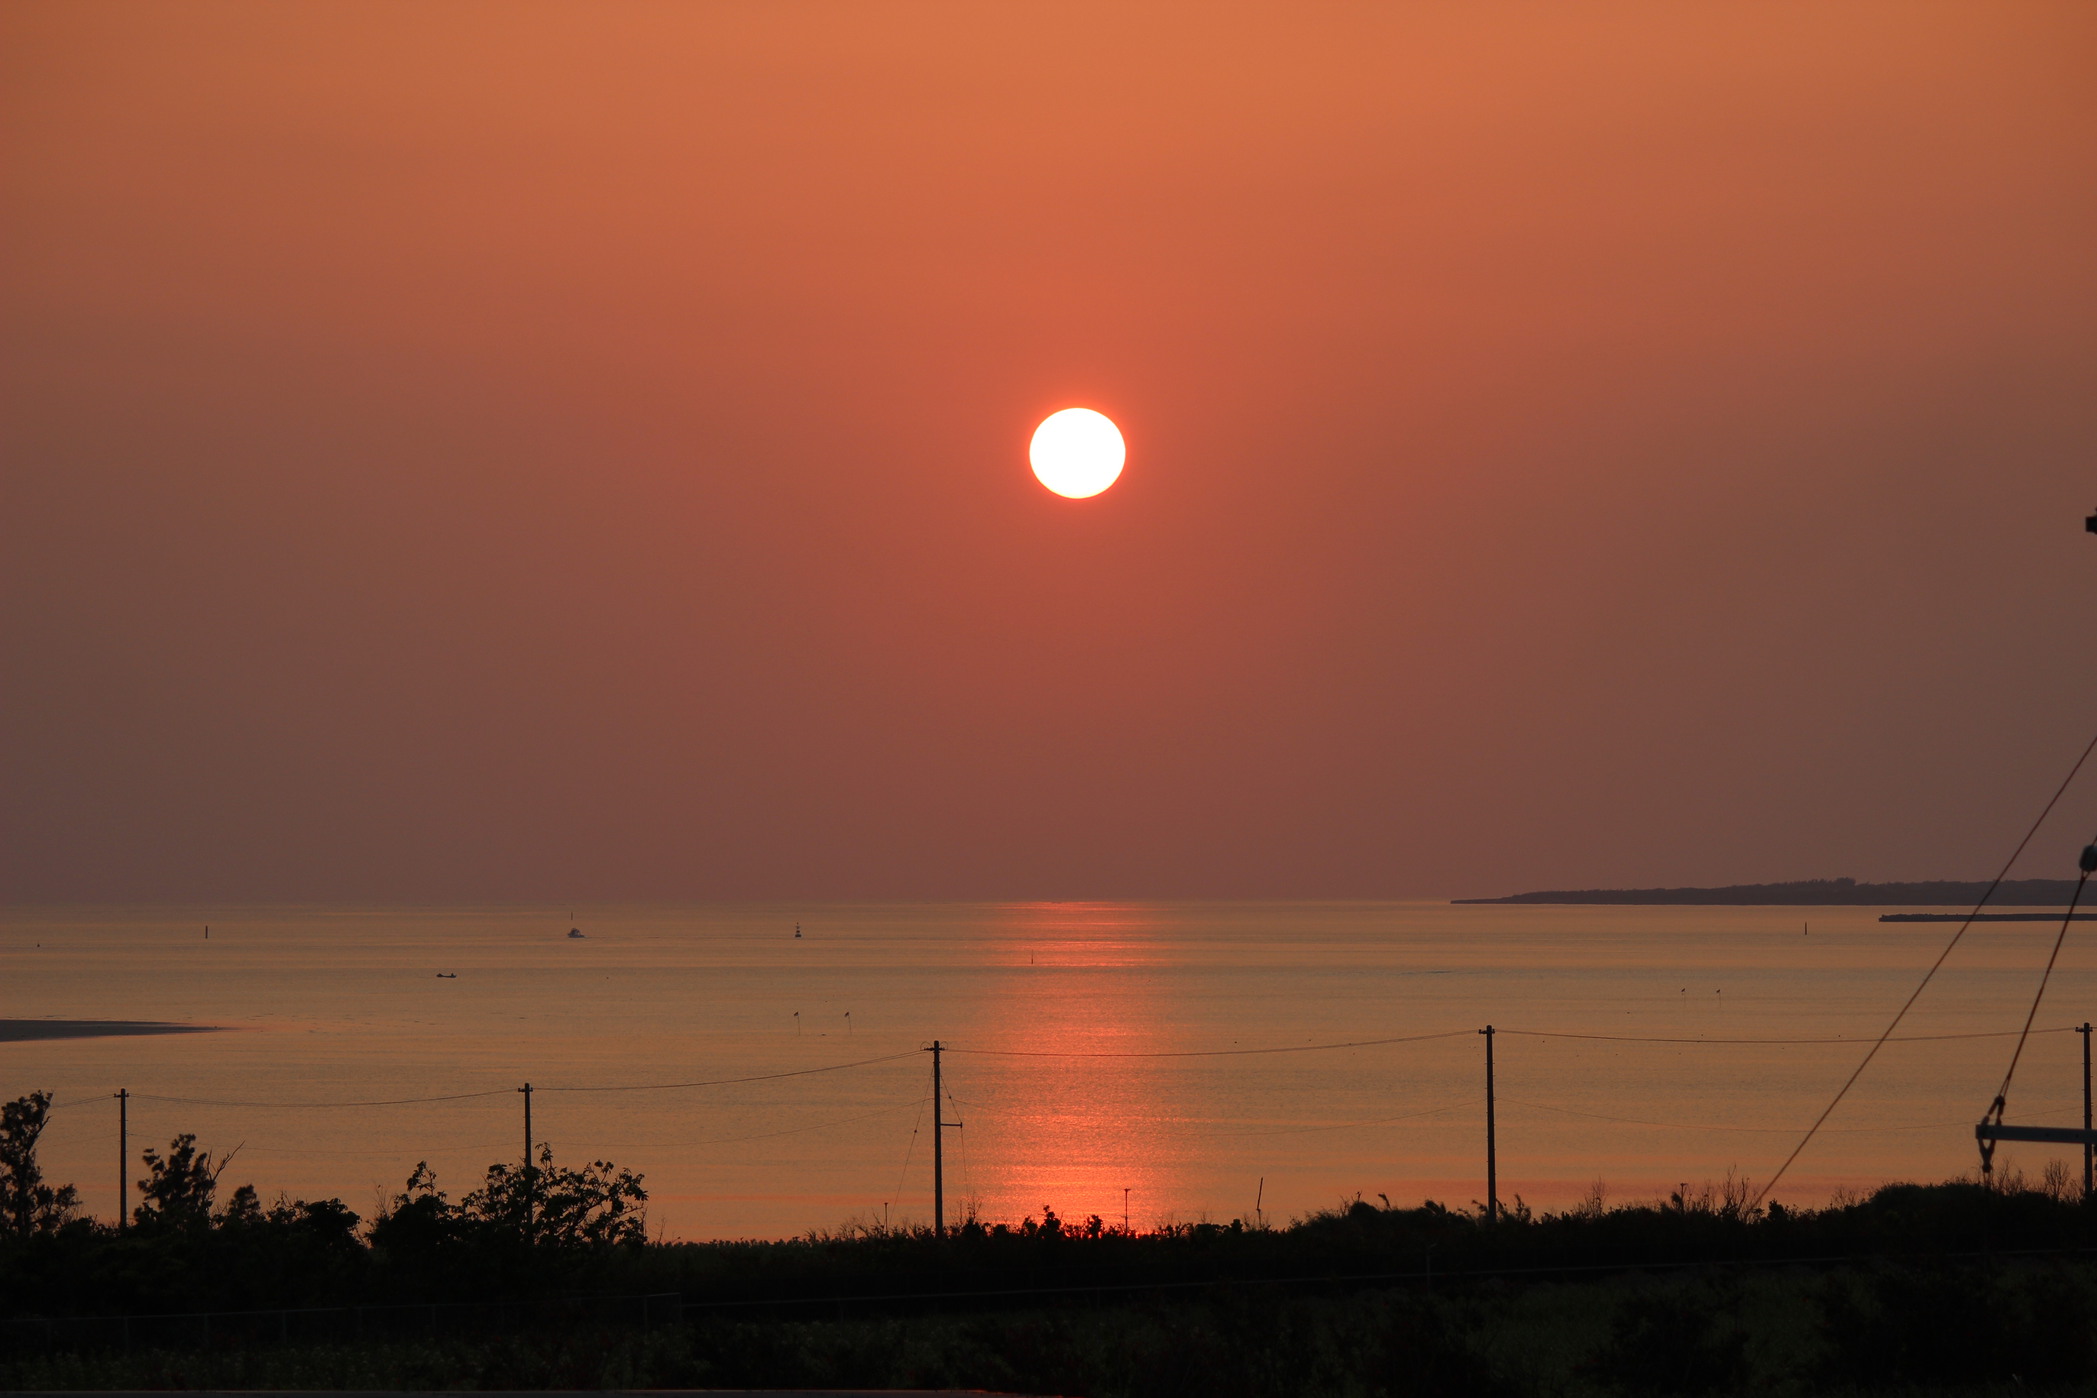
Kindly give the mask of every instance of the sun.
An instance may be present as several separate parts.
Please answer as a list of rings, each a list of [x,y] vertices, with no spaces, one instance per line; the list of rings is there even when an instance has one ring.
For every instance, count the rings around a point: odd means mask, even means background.
[[[1035,430],[1028,450],[1034,474],[1047,489],[1059,495],[1075,499],[1096,496],[1116,483],[1126,460],[1126,444],[1117,426],[1105,415],[1087,408],[1068,408],[1049,415]]]

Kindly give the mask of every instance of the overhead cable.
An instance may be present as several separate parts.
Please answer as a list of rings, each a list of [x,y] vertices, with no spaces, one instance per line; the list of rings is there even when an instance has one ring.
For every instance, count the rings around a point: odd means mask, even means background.
[[[1856,1044],[1864,1041],[1856,1037],[1761,1038],[1749,1037],[1665,1037],[1616,1035],[1524,1030],[1500,1028],[1496,1031],[1501,1034],[1600,1041],[1697,1045],[1803,1045]],[[1881,1036],[1881,1042],[1922,1042],[2017,1037],[2018,1031],[1987,1031],[1980,1032],[1893,1036]],[[2072,1026],[2058,1026],[2029,1032],[2044,1034],[2076,1032]]]
[[[464,1093],[394,1099],[313,1102],[255,1101],[212,1099],[134,1092],[129,1095],[133,1101],[152,1101],[193,1105],[270,1109],[324,1109],[376,1107],[458,1101],[514,1094],[515,1088],[498,1088]]]
[[[1654,1121],[1646,1119],[1630,1118],[1519,1100],[1500,1095],[1498,1101],[1528,1108],[1610,1122],[1676,1130],[1760,1133],[1786,1133],[1796,1128],[1789,1126],[1760,1127],[1706,1123],[1696,1124]],[[1869,1134],[1925,1130],[1944,1130],[1948,1123],[1932,1122],[1883,1127],[1830,1128],[1830,1133]]]
[[[1414,1035],[1334,1043],[1210,1050],[1145,1051],[1034,1050],[969,1048],[947,1045],[945,1051],[982,1056],[1106,1059],[1159,1059],[1256,1055],[1313,1052],[1379,1046],[1459,1037],[1476,1032],[1468,1029]]]
[[[820,1074],[911,1058],[916,1056],[915,1050],[850,1062],[805,1069],[740,1077],[670,1083],[597,1086],[558,1086],[535,1088],[541,1092],[597,1093],[657,1091],[740,1084]]]
[[[376,1107],[466,1100],[514,1094],[516,1088],[498,1088],[464,1093],[395,1099],[320,1102],[243,1101],[132,1093],[133,1099],[209,1106],[284,1109],[320,1109]],[[827,1073],[914,1057],[914,1051],[806,1069],[738,1077],[670,1083],[591,1086],[549,1086],[533,1088],[535,1092],[599,1093],[656,1091],[751,1083]]]
[[[1470,1104],[1459,1102],[1382,1118],[1348,1122],[1243,1131],[1227,1131],[1207,1133],[1219,1138],[1262,1137],[1344,1130],[1381,1125],[1441,1115]]]

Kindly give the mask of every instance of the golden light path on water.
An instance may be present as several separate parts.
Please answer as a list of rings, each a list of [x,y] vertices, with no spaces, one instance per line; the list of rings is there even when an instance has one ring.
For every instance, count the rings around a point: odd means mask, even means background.
[[[929,1042],[946,1043],[948,1215],[1099,1217],[1109,1223],[1294,1216],[1361,1197],[1467,1205],[1483,1193],[1483,1024],[1497,1025],[1501,1195],[1563,1208],[1601,1180],[1615,1198],[1654,1197],[1736,1173],[1765,1179],[1841,1082],[1950,931],[1941,925],[1879,924],[1876,909],[1456,907],[1427,903],[655,907],[575,909],[576,939],[566,909],[228,909],[12,910],[0,922],[0,1018],[182,1021],[227,1026],[215,1034],[0,1041],[0,1092],[51,1089],[63,1103],[44,1139],[45,1168],[107,1217],[117,1192],[115,1089],[129,1088],[132,1152],[191,1130],[267,1196],[338,1197],[367,1213],[424,1158],[454,1196],[523,1147],[519,1084],[533,1082],[535,1134],[567,1162],[607,1158],[646,1174],[653,1223],[671,1237],[776,1236],[867,1220],[927,1221],[930,1210]],[[2008,1059],[2008,1038],[1920,1038],[1890,1045],[1776,1194],[1799,1204],[1898,1178],[1945,1178],[1974,1168],[1971,1130]],[[2022,1021],[2053,928],[2010,923],[1975,929],[1901,1035],[2001,1034]],[[2080,1123],[2080,1040],[2060,1030],[2097,1010],[2097,953],[2072,934],[2011,1102],[2011,1121]],[[2030,1175],[2073,1150],[2018,1145],[2003,1155]]]

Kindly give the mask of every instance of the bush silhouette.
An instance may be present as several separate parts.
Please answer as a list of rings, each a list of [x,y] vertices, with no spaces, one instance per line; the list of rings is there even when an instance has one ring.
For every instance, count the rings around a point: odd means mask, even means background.
[[[480,1187],[454,1205],[438,1187],[426,1161],[418,1164],[390,1209],[376,1220],[371,1233],[374,1246],[396,1254],[425,1253],[470,1242],[524,1242],[557,1249],[597,1249],[645,1243],[645,1189],[640,1175],[600,1160],[578,1169],[556,1166],[549,1148],[542,1148],[537,1165],[491,1164]]]
[[[77,1190],[71,1184],[54,1188],[45,1184],[36,1157],[37,1143],[47,1121],[52,1096],[47,1092],[37,1091],[0,1105],[0,1224],[18,1239],[53,1233],[71,1219],[78,1206]]]
[[[135,1224],[148,1229],[208,1227],[219,1176],[232,1157],[214,1166],[209,1152],[198,1152],[194,1133],[183,1133],[172,1139],[167,1157],[148,1147],[141,1156],[149,1174],[136,1184],[144,1199],[133,1215]]]

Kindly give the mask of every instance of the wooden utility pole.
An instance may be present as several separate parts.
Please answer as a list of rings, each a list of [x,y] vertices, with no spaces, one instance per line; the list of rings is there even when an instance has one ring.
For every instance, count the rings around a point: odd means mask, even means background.
[[[130,1088],[117,1088],[117,1232],[124,1232],[124,1216],[129,1213],[124,1204],[130,1197]],[[2081,1040],[2088,1045],[2090,1040]]]
[[[935,1238],[944,1238],[943,1193],[943,1108],[941,1073],[942,1044],[935,1039],[929,1048],[932,1055],[932,1089],[934,1113],[934,1182]]]
[[[532,1085],[527,1081],[519,1090],[523,1096],[524,1112],[524,1149],[522,1182],[524,1190],[524,1218],[527,1235],[531,1234],[534,1217],[533,1187],[535,1182],[533,1160],[533,1132],[531,1112]]]
[[[1498,1215],[1494,1067],[1494,1027],[1490,1025],[1479,1031],[1486,1039],[1486,1133],[1487,1223],[1496,1222]]]
[[[2091,1046],[2092,1024],[2086,1021],[2077,1031],[2082,1037],[2083,1063],[2083,1126],[2086,1133],[2092,1131],[2092,1057]],[[2093,1174],[2097,1172],[2097,1146],[2086,1140],[2083,1149],[2083,1196],[2086,1202],[2091,1199],[2093,1192]]]

